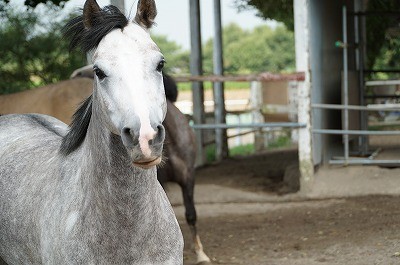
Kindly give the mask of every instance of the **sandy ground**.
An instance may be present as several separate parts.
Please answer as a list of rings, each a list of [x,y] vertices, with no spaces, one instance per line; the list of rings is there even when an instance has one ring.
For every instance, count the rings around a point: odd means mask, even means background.
[[[289,181],[299,177],[296,149],[275,151],[253,156],[230,159],[219,164],[198,169],[196,175],[196,190],[195,197],[198,216],[198,227],[205,250],[214,264],[273,265],[370,265],[391,265],[400,264],[400,169],[381,168],[376,166],[328,167],[320,168],[316,173],[314,187],[308,196],[294,194],[295,187],[288,185]],[[171,184],[168,193],[177,215],[185,237],[185,265],[195,264],[195,257],[191,248],[190,233],[184,219],[184,212],[178,187]],[[399,137],[384,137],[370,136],[371,151],[378,151],[376,159],[400,159]],[[249,98],[248,91],[243,90],[238,93],[226,93],[226,99]],[[190,93],[180,93],[180,100],[190,100]],[[211,100],[211,95],[209,90],[206,99]]]
[[[211,217],[200,215],[199,227],[205,249],[214,264],[263,264],[292,265],[335,264],[339,265],[352,264],[364,265],[369,264],[400,264],[400,247],[399,234],[400,222],[399,197],[369,197],[288,203],[270,209],[266,207],[262,212],[240,214],[240,210],[234,214],[225,214]],[[188,245],[185,252],[186,264],[193,264],[193,258]],[[186,241],[189,242],[189,232],[183,221],[182,226]],[[236,204],[237,209],[250,206]]]
[[[284,177],[287,167],[296,164],[297,150],[281,150],[249,157],[229,159],[218,165],[214,165],[199,169],[196,176],[197,180],[195,197],[199,219],[198,226],[205,250],[215,264],[277,265],[352,264],[360,265],[371,264],[393,265],[400,264],[400,189],[400,169],[383,169],[376,167],[362,167],[328,168],[320,170],[314,194],[308,197],[291,194],[281,195],[285,189]],[[171,184],[167,190],[176,212],[185,237],[185,265],[195,264],[194,255],[191,249],[190,233],[183,217],[184,210],[181,204],[179,187]],[[375,184],[368,185],[368,179],[374,179],[382,185],[382,189],[374,189]],[[363,188],[358,190],[350,188],[365,182]],[[390,196],[384,194],[391,188],[395,189]]]

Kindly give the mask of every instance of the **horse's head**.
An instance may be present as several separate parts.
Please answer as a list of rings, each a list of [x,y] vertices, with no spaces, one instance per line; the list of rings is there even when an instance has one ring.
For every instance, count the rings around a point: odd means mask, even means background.
[[[162,70],[165,60],[159,49],[151,38],[148,30],[152,25],[157,12],[154,0],[139,0],[135,19],[131,22],[112,5],[101,9],[95,0],[87,0],[84,6],[83,15],[80,21],[84,23],[83,36],[75,41],[72,37],[72,45],[80,45],[83,51],[92,55],[93,69],[95,73],[93,99],[94,108],[100,113],[100,117],[105,125],[113,134],[120,135],[123,143],[132,159],[134,165],[144,168],[149,168],[160,163],[165,131],[162,124],[166,113],[166,104],[162,74]]]

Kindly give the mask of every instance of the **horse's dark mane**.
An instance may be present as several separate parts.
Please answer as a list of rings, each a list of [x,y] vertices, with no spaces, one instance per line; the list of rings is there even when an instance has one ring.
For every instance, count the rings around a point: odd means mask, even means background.
[[[163,73],[163,80],[166,98],[172,102],[176,102],[178,94],[178,92],[177,85],[175,81],[172,77],[168,75]]]
[[[69,21],[63,29],[63,35],[71,41],[69,46],[70,50],[78,48],[83,52],[86,53],[93,49],[97,47],[102,38],[114,29],[118,28],[121,29],[128,25],[128,20],[122,12],[115,6],[110,5],[103,8],[98,12],[92,14],[92,27],[88,28],[84,27],[84,17],[85,16],[81,15]]]
[[[70,40],[69,50],[79,48],[82,52],[86,53],[96,48],[104,36],[105,36],[113,30],[118,28],[121,29],[128,25],[128,20],[122,12],[115,6],[110,5],[103,8],[98,12],[91,14],[91,28],[86,28],[84,24],[84,16],[81,15],[69,21],[63,29],[64,36]],[[86,136],[92,113],[92,96],[91,96],[85,100],[74,114],[73,116],[73,120],[69,128],[69,132],[63,137],[60,149],[60,153],[64,155],[68,155],[77,149],[83,142]]]
[[[68,155],[77,149],[81,145],[84,140],[86,136],[92,113],[92,95],[85,100],[74,114],[73,116],[73,120],[69,128],[69,132],[63,137],[60,149],[60,153],[64,155]]]

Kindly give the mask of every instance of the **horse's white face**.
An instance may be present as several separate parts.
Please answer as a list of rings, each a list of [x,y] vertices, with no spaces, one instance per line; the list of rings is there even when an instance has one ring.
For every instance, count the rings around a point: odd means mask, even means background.
[[[122,29],[115,29],[103,38],[94,52],[92,58],[95,74],[95,83],[94,98],[99,103],[109,130],[113,133],[121,136],[122,140],[130,155],[134,164],[144,168],[148,168],[160,162],[163,142],[166,133],[162,125],[166,112],[166,102],[162,74],[162,68],[164,64],[164,58],[156,44],[152,40],[147,29],[136,23],[130,22]]]

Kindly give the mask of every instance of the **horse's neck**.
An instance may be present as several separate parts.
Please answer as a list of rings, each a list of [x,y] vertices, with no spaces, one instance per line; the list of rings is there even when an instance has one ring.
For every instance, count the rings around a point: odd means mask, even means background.
[[[119,136],[113,135],[106,129],[96,125],[96,118],[89,126],[87,137],[83,145],[82,152],[84,163],[84,170],[88,176],[83,176],[86,180],[86,189],[89,195],[87,198],[89,207],[96,209],[98,215],[103,215],[102,211],[108,214],[115,214],[114,218],[130,218],[123,215],[142,215],[147,213],[135,212],[140,209],[153,207],[161,202],[157,201],[160,198],[159,194],[161,189],[157,181],[156,172],[156,168],[152,169],[144,170],[132,167],[131,162]],[[136,219],[126,219],[134,221]]]
[[[113,263],[118,264],[128,263],[133,264],[176,264],[181,263],[181,255],[183,247],[183,239],[172,208],[163,190],[157,180],[155,168],[146,170],[142,170],[131,166],[131,162],[119,136],[112,135],[109,131],[96,125],[96,118],[89,125],[88,133],[82,147],[78,150],[79,156],[75,158],[81,159],[82,167],[80,171],[80,183],[83,193],[77,194],[82,196],[79,212],[82,221],[78,232],[85,236],[90,253],[96,253],[93,264]],[[164,247],[153,251],[155,245],[161,245]],[[118,248],[120,258],[116,260],[115,254]]]

